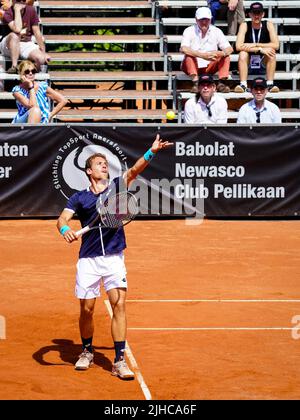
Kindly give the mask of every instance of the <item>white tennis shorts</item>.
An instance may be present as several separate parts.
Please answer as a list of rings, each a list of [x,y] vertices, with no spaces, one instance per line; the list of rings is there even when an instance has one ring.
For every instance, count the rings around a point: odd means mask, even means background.
[[[37,49],[39,49],[39,46],[35,43],[31,41],[27,41],[29,42],[20,42],[20,57],[23,59],[28,59],[29,56],[31,52]],[[7,36],[2,39],[2,40],[0,44],[0,51],[4,56],[9,57],[11,56],[11,52],[7,46]]]
[[[122,253],[110,255],[94,257],[92,258],[81,258],[78,260],[77,267],[75,293],[76,297],[80,299],[92,299],[100,296],[100,285],[102,280],[106,293],[111,289],[116,288],[127,288],[126,270],[123,251]]]

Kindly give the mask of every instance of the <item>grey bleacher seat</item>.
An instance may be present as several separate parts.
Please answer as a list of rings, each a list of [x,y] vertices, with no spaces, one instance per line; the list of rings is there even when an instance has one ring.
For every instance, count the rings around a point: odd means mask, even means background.
[[[162,18],[162,22],[165,27],[170,26],[176,26],[187,27],[194,24],[195,22],[195,18],[193,17],[189,18],[175,17],[170,17],[168,18]],[[299,25],[300,21],[300,18],[296,17],[287,17],[285,18],[268,18],[267,20],[273,22],[275,26],[284,24],[285,25]],[[216,21],[215,24],[217,26],[227,26],[227,22],[223,21]],[[248,17],[245,21],[249,21]],[[267,19],[262,19],[265,20]]]
[[[278,9],[295,9],[300,8],[300,0],[261,0],[261,4],[262,3],[267,14],[266,16],[270,18],[274,17],[274,10],[276,16]],[[157,0],[157,7],[166,7],[175,9],[192,8],[196,8],[200,7],[207,6],[207,0]],[[254,1],[244,0],[244,5],[245,9],[249,9],[250,5]]]
[[[300,110],[298,109],[290,109],[288,110],[284,109],[279,110],[281,111],[282,122],[288,122],[285,120],[300,121]],[[232,122],[229,120],[235,121],[237,120],[238,112],[236,111],[228,111],[228,122]],[[178,118],[178,122],[179,124],[184,122],[184,113],[179,112],[177,118]],[[258,125],[259,127],[259,124],[252,124],[254,125]]]
[[[279,35],[278,38],[279,38],[280,46],[280,53],[283,54],[284,52],[284,47],[288,47],[290,42],[299,42],[300,40],[300,36],[290,35]],[[168,45],[169,44],[178,44],[178,49],[180,44],[182,39],[182,35],[165,35],[164,37]],[[229,42],[234,43],[235,43],[236,39],[236,35],[228,35],[226,36]]]
[[[291,69],[291,65],[295,65],[300,62],[300,54],[277,54],[276,57],[276,61],[279,62],[284,62],[286,63],[286,67],[285,72],[289,72],[294,69]],[[184,54],[180,53],[170,53],[169,55],[171,58],[173,62],[180,62],[184,59]],[[237,62],[240,55],[236,54],[231,54],[230,57],[231,62]]]

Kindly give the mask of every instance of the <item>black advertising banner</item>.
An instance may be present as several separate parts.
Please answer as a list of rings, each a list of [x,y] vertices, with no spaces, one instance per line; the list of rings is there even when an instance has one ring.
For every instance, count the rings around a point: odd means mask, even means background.
[[[139,201],[141,214],[151,217],[163,216],[172,217],[203,215],[211,217],[267,216],[274,217],[297,216],[300,211],[300,190],[299,185],[300,163],[300,146],[299,129],[293,125],[248,127],[244,126],[206,127],[122,125],[124,126],[92,125],[0,126],[0,217],[58,216],[71,194],[88,187],[89,182],[84,170],[86,159],[93,153],[104,153],[109,161],[111,179],[118,176],[132,166],[152,144],[158,131],[162,139],[174,142],[174,146],[159,153],[131,187]]]

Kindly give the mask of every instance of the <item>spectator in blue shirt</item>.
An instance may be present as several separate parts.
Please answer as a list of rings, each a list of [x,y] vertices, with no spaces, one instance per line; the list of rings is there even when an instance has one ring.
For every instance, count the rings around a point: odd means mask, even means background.
[[[257,123],[268,124],[277,124],[282,122],[280,110],[277,105],[265,99],[268,92],[268,88],[265,78],[259,77],[253,80],[251,92],[253,96],[253,100],[243,105],[240,109],[238,115],[237,123],[244,124],[253,124]]]
[[[63,95],[48,86],[47,82],[35,82],[35,75],[37,71],[35,64],[29,60],[25,60],[20,63],[18,70],[20,77],[21,83],[13,88],[12,93],[15,98],[18,111],[12,123],[46,123],[51,122],[52,118],[66,105],[67,101]],[[57,103],[55,107],[50,111],[50,99]]]

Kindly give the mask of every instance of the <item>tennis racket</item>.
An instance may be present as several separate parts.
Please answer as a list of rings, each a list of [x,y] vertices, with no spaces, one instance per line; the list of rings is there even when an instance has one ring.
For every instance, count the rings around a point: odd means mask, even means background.
[[[136,197],[132,193],[125,191],[110,196],[102,203],[99,199],[96,204],[97,213],[97,217],[88,225],[84,227],[76,232],[76,236],[78,237],[86,233],[92,229],[96,229],[100,227],[99,226],[116,229],[125,225],[132,221],[138,213],[138,205]]]

